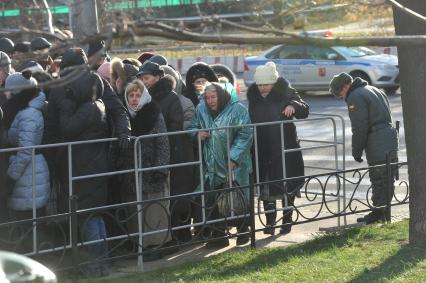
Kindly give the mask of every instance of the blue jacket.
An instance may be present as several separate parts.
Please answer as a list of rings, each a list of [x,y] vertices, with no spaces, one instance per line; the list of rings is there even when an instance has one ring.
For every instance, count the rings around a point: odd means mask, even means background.
[[[28,107],[18,112],[8,132],[8,140],[11,145],[17,147],[22,147],[40,145],[42,140],[44,125],[43,115],[41,111],[44,106],[46,98],[44,92],[31,100]],[[9,200],[9,206],[14,210],[31,210],[33,206],[33,184],[32,153],[32,149],[22,149],[10,157],[9,162],[9,166],[7,172],[10,177],[16,181],[15,185]],[[35,195],[36,199],[35,202],[36,208],[40,208],[46,205],[48,200],[50,187],[49,180],[49,173],[46,161],[41,153],[35,156]]]

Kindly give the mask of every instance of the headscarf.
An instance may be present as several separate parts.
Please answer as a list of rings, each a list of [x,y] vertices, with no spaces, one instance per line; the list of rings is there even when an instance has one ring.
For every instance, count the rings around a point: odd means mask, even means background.
[[[215,89],[217,94],[218,102],[218,106],[216,111],[213,110],[209,108],[206,99],[204,94],[204,97],[205,103],[208,110],[214,119],[215,118],[222,112],[230,101],[231,97],[227,90],[223,87],[223,85],[219,83],[214,82],[205,88],[214,87]]]
[[[129,104],[128,99],[127,93],[127,89],[126,88],[125,94],[125,98],[126,106],[129,112],[131,117],[134,118],[139,110],[141,109],[147,104],[151,102],[152,98],[148,91],[148,90],[144,85],[144,89],[142,93],[141,99],[136,109],[137,110],[132,109]]]

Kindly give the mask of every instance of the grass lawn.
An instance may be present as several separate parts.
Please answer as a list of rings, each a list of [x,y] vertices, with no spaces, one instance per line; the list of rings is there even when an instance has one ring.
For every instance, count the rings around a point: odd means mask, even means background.
[[[91,280],[86,282],[226,282],[426,282],[426,248],[408,246],[408,221],[403,221],[386,225],[368,226],[325,235],[304,243],[285,248],[267,248],[222,254],[201,262],[186,264],[158,271],[136,274],[126,277]]]

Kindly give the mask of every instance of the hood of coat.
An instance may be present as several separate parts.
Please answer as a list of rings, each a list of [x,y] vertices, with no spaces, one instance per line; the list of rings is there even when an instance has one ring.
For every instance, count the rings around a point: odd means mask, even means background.
[[[227,78],[230,84],[235,85],[236,79],[236,77],[234,73],[228,66],[221,64],[212,64],[211,67],[214,71],[218,77],[219,77],[223,76]]]
[[[166,96],[172,92],[175,94],[174,90],[174,86],[175,82],[172,76],[168,75],[165,75],[149,89],[150,94],[152,95],[153,99],[158,101],[163,99]]]
[[[129,104],[128,99],[127,92],[125,92],[124,97],[125,97],[126,107],[131,117],[135,117],[136,116],[138,111],[142,109],[143,107],[151,102],[152,98],[149,92],[146,87],[145,87],[138,105],[135,109],[131,108]]]
[[[358,77],[356,77],[353,81],[348,91],[348,93],[346,99],[351,93],[353,91],[358,88],[367,86],[368,84],[368,82]]]
[[[41,111],[44,108],[46,100],[46,96],[44,92],[40,92],[39,95],[34,98],[30,101],[28,105],[33,108],[37,109]]]
[[[94,101],[97,99],[102,98],[104,87],[101,77],[96,73],[91,71],[82,76],[81,76],[67,85],[68,89],[73,90],[70,93],[73,100],[80,104],[90,101]]]
[[[193,82],[197,79],[202,77],[203,78],[207,79],[207,81],[212,82],[217,82],[219,81],[217,76],[213,69],[207,64],[202,62],[198,62],[198,63],[193,64],[188,70],[186,74],[186,86],[187,94],[190,96],[194,94],[195,92],[195,88],[193,84]]]
[[[280,77],[274,85],[271,91],[267,96],[268,101],[269,100],[276,101],[281,101],[282,99],[283,93],[289,93],[294,94],[298,92],[295,89],[291,87],[290,83],[285,79],[281,77]],[[260,93],[256,83],[254,83],[248,88],[247,93],[247,99],[251,102],[259,101],[264,99]]]
[[[161,66],[161,68],[165,71],[163,72],[167,75],[171,75],[175,82],[175,86],[174,89],[177,94],[180,95],[182,94],[182,91],[184,87],[184,82],[183,84],[182,78],[179,72],[178,72],[171,67],[169,66]]]

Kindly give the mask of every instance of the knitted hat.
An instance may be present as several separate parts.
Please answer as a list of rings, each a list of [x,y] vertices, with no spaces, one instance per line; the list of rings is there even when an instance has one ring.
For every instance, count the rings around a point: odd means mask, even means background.
[[[168,61],[167,60],[164,56],[160,55],[156,55],[152,56],[149,60],[149,61],[159,64],[160,66],[167,65],[168,65]]]
[[[22,73],[20,72],[16,72],[10,75],[6,78],[5,84],[5,88],[23,87],[28,86],[35,86],[37,85],[37,81],[31,76],[31,71],[27,71]],[[17,94],[23,90],[21,89],[17,89],[15,90],[11,90],[12,94]]]
[[[85,52],[80,48],[70,48],[63,54],[62,59],[60,64],[60,68],[63,69],[67,67],[80,65],[85,64],[89,63],[88,62]]]
[[[344,72],[334,76],[329,85],[330,89],[329,88],[330,93],[337,97],[339,97],[340,92],[345,85],[350,84],[353,82],[353,78],[348,74]]]
[[[44,72],[44,70],[40,64],[32,60],[27,62],[22,72],[27,71],[31,71],[32,73],[39,72]]]
[[[90,41],[89,44],[88,52],[87,53],[88,57],[90,57],[99,51],[103,48],[105,48],[105,43],[103,40],[92,40],[94,41]],[[107,54],[106,50],[104,49],[103,53],[102,55],[106,56]]]
[[[276,69],[276,64],[272,62],[268,62],[264,65],[258,66],[255,71],[254,78],[257,85],[264,84],[275,84],[279,77],[279,75]]]
[[[110,81],[111,76],[110,73],[110,62],[105,62],[97,69],[97,73],[104,79],[108,81]]]

